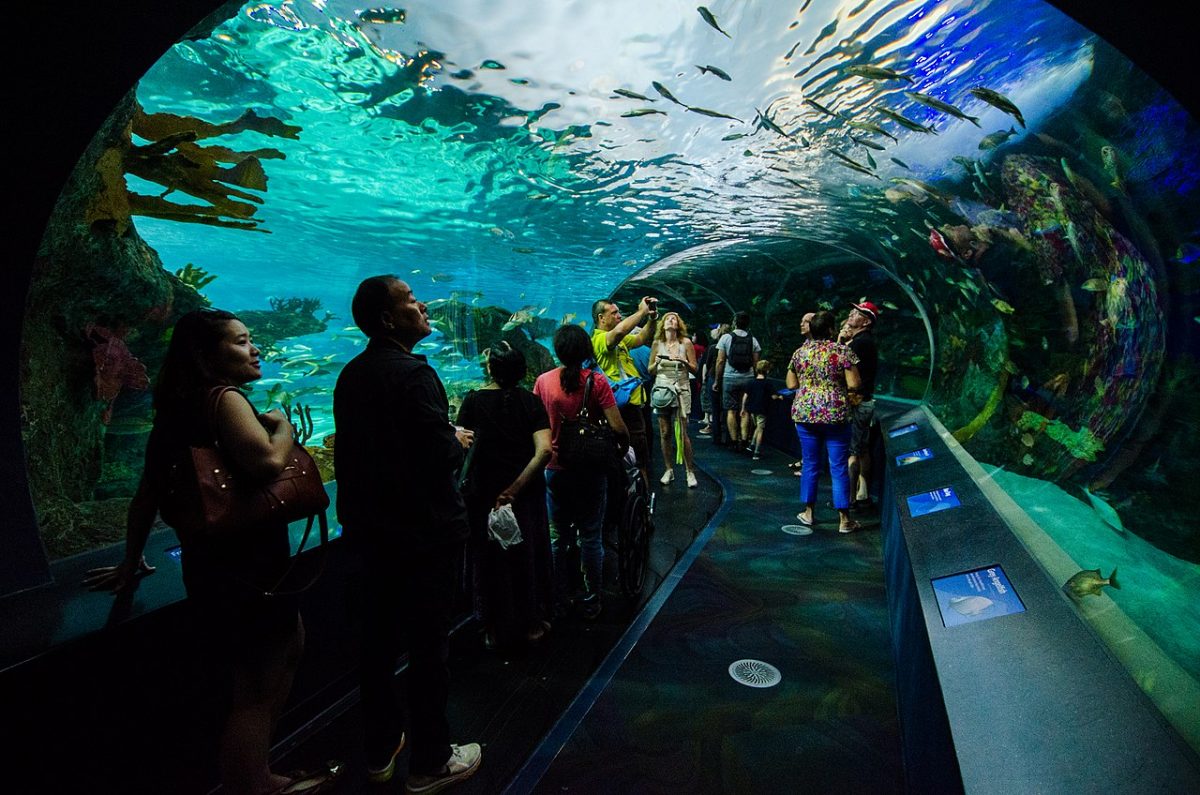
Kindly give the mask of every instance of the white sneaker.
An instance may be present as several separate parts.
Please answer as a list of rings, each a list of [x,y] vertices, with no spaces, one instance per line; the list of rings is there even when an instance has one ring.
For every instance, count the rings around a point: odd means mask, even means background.
[[[698,482],[694,472],[690,471],[686,471],[686,480],[688,488],[694,488],[698,486]]]
[[[662,485],[667,485],[674,481],[674,474],[673,469],[667,469],[659,480]]]
[[[442,771],[425,775],[409,775],[406,785],[406,793],[430,795],[469,777],[475,773],[481,762],[481,746],[476,743],[462,745],[451,745],[451,755]]]

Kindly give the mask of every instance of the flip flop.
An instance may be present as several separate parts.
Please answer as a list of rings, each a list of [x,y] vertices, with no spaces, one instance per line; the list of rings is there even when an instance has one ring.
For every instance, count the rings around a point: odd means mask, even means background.
[[[337,761],[326,762],[325,768],[318,771],[306,771],[302,770],[292,771],[283,775],[289,779],[289,783],[273,791],[272,795],[317,795],[331,791],[338,783],[343,770],[343,765]]]
[[[858,522],[853,520],[844,526],[840,526],[838,530],[839,534],[849,534],[862,529],[863,526]]]
[[[803,512],[796,515],[797,521],[802,525],[808,527],[813,527],[813,520],[805,518]]]

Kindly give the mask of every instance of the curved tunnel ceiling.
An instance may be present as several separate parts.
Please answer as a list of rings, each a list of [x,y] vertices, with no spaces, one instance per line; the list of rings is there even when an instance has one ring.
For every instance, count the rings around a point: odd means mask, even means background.
[[[1197,497],[1176,485],[1200,476],[1197,345],[1200,244],[1200,151],[1195,120],[1110,45],[1039,0],[814,0],[712,4],[709,19],[684,2],[511,3],[453,0],[366,9],[345,0],[286,0],[225,6],[164,54],[98,133],[63,192],[35,264],[22,339],[22,427],[30,485],[52,558],[78,551],[44,523],[130,492],[149,419],[147,384],[173,318],[204,301],[240,312],[266,345],[272,364],[255,397],[312,404],[316,439],[329,432],[328,395],[338,368],[361,345],[345,306],[362,276],[397,270],[432,307],[439,333],[426,344],[454,396],[478,383],[477,351],[504,334],[547,365],[546,336],[560,321],[580,323],[595,298],[653,289],[691,313],[693,327],[725,319],[731,307],[754,310],[773,357],[785,358],[797,342],[799,315],[824,304],[836,310],[865,296],[884,305],[882,385],[893,394],[927,399],[940,418],[1029,510],[1041,511],[1043,484],[1091,504],[1094,524],[1131,532],[1149,546],[1139,564],[1109,543],[1102,554],[1180,582],[1198,576]],[[1121,592],[1122,608],[1149,616],[1160,607],[1154,594]],[[1200,659],[1193,642],[1182,635],[1154,639],[1181,661]],[[1055,540],[1080,559],[1094,554],[1094,534]]]

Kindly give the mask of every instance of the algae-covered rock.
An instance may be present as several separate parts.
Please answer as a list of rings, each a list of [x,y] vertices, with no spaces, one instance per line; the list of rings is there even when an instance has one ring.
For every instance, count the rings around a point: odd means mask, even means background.
[[[261,198],[246,192],[266,189],[261,160],[281,155],[273,150],[239,153],[225,147],[199,147],[195,140],[246,130],[295,137],[299,129],[249,113],[227,124],[213,124],[186,117],[143,113],[132,92],[123,99],[90,143],[60,194],[33,266],[21,347],[21,417],[31,495],[48,550],[53,558],[94,545],[99,538],[69,505],[90,503],[103,474],[106,495],[137,481],[132,472],[140,472],[144,433],[133,444],[105,445],[110,422],[127,431],[150,422],[150,378],[159,369],[175,319],[208,303],[196,289],[198,272],[184,272],[191,284],[164,270],[157,253],[139,236],[132,219],[137,213],[164,216],[162,212],[145,212],[144,201],[128,190],[124,176],[131,172],[165,186],[167,194],[177,190],[211,201],[209,206],[183,205],[177,220],[220,222],[226,208],[240,221],[223,225],[242,226]],[[103,514],[114,522],[114,540],[123,534],[124,515]],[[134,145],[134,132],[149,145]],[[156,196],[155,205],[170,202]]]
[[[256,345],[264,351],[274,349],[278,342],[288,338],[326,331],[328,320],[333,316],[325,311],[320,318],[321,303],[319,299],[293,297],[289,298],[270,298],[269,309],[248,309],[236,311],[238,316],[251,331]]]

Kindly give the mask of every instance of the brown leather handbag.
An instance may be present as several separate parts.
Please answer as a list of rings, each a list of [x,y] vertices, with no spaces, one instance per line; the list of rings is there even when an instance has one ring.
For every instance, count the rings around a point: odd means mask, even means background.
[[[215,414],[221,396],[227,391],[238,391],[232,387],[215,387],[209,394],[206,417],[213,441],[210,445],[188,448],[171,467],[167,490],[160,507],[163,520],[176,531],[184,544],[206,537],[226,535],[241,529],[308,518],[310,531],[314,517],[320,521],[323,543],[328,535],[326,513],[330,503],[317,466],[307,451],[300,444],[293,445],[287,466],[270,482],[254,481],[231,468],[217,441]]]

